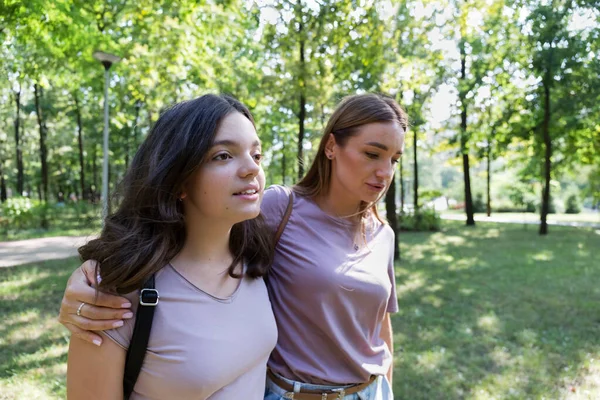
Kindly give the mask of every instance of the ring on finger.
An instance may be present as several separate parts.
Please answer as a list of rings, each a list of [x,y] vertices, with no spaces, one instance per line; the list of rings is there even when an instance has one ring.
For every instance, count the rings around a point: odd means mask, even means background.
[[[86,303],[82,302],[79,306],[76,313],[77,316],[81,316],[81,312],[84,305],[86,305]]]

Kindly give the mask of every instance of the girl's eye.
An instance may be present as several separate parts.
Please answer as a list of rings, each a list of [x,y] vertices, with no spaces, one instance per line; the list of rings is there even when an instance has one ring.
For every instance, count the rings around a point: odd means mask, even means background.
[[[256,162],[260,163],[262,161],[263,157],[264,156],[260,153],[258,153],[253,156]]]
[[[375,153],[367,152],[365,152],[366,156],[369,158],[374,159],[378,159],[379,155]]]
[[[222,153],[217,155],[213,158],[213,160],[218,161],[223,161],[231,158],[232,157],[228,154],[226,153]]]
[[[394,164],[394,165],[399,163],[400,161],[400,159],[392,159],[392,164]]]

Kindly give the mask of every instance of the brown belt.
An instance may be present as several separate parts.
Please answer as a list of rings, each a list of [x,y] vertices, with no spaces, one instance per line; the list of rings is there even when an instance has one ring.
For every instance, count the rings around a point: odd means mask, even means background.
[[[325,392],[318,390],[301,389],[301,392],[297,393],[293,393],[294,387],[290,384],[276,375],[269,369],[267,372],[268,377],[279,387],[287,391],[289,391],[282,396],[287,399],[300,400],[334,400],[343,399],[344,396],[356,393],[368,387],[372,383],[373,383],[378,376],[372,375],[368,382],[358,384],[342,389],[333,391],[331,390],[326,390]]]

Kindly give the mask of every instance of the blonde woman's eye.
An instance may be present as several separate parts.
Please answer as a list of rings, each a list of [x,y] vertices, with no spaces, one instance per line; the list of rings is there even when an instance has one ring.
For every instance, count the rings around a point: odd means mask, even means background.
[[[400,159],[392,159],[392,164],[394,164],[394,165],[399,163],[400,161]]]
[[[374,159],[378,159],[379,155],[375,153],[365,152],[367,153],[365,153],[368,158]]]
[[[222,153],[217,155],[212,159],[215,161],[224,161],[228,159],[232,158],[229,154],[225,153]]]

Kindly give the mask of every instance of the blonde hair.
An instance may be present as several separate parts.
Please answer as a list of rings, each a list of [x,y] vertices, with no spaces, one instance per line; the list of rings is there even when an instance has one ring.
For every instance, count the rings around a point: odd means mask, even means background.
[[[325,148],[331,133],[333,134],[337,144],[343,147],[349,138],[355,135],[360,127],[371,123],[396,122],[406,131],[408,126],[408,118],[406,113],[394,99],[380,94],[362,94],[344,97],[331,116],[324,130],[316,155],[310,168],[306,174],[294,187],[294,191],[304,196],[315,198],[328,192],[331,183],[332,161],[325,155]],[[385,223],[379,215],[377,209],[377,203],[384,195],[383,193],[374,203],[361,202],[358,215],[365,217],[369,210],[380,222]]]

